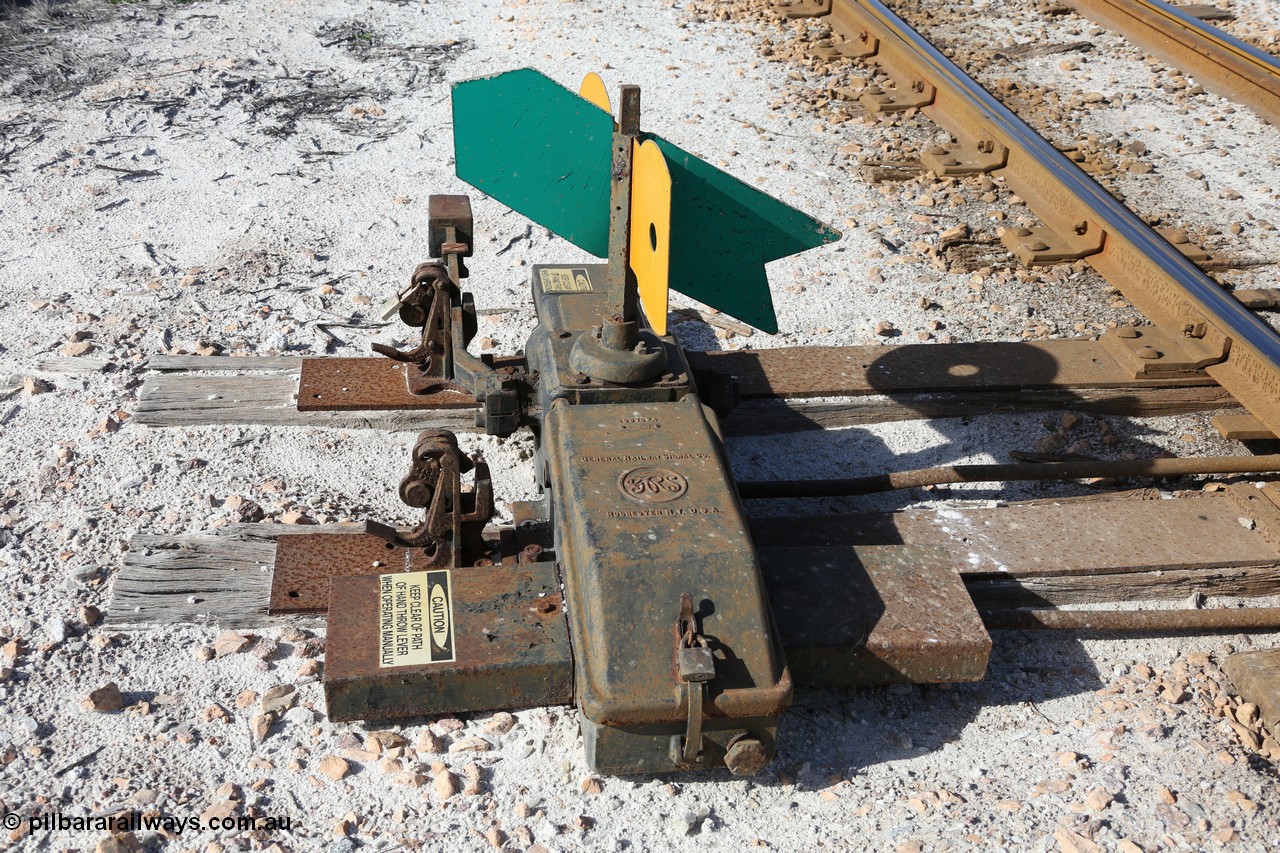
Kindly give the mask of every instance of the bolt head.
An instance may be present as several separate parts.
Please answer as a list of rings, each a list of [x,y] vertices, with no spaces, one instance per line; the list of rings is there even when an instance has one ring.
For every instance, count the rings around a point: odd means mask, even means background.
[[[757,739],[749,737],[743,737],[733,742],[726,751],[725,762],[727,768],[734,776],[750,776],[758,772],[768,763],[769,757],[764,745]]]

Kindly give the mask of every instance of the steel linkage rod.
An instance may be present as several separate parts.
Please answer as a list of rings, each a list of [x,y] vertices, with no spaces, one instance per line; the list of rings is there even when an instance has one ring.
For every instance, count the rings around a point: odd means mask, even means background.
[[[843,479],[809,480],[746,481],[738,483],[739,496],[744,499],[766,499],[852,496],[919,487],[963,483],[1111,478],[1164,477],[1196,475],[1262,473],[1280,472],[1280,455],[1194,458],[1163,458],[1140,460],[1077,460],[1041,463],[979,464],[944,466]]]
[[[985,610],[981,612],[984,624],[988,629],[1007,630],[1047,630],[1156,633],[1220,631],[1271,631],[1280,629],[1280,608],[1266,607],[1246,607],[1197,610],[1110,610],[1105,611],[1025,609]]]

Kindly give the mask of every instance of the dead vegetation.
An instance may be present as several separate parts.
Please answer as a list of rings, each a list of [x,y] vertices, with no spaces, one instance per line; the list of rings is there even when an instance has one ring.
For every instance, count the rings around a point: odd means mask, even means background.
[[[20,2],[0,0],[0,96],[14,96],[27,100],[52,100],[68,96],[109,78],[127,54],[122,46],[115,51],[114,61],[83,52],[73,35],[110,13],[109,7],[78,2],[64,3],[47,0]]]
[[[232,100],[238,100],[251,118],[262,123],[261,132],[271,138],[286,139],[298,132],[300,123],[308,120],[338,117],[359,99],[385,99],[386,93],[346,82],[325,71],[304,71],[295,76],[289,75],[263,80],[253,77],[240,77],[223,83]]]
[[[412,92],[422,85],[442,82],[446,68],[459,57],[475,47],[473,40],[447,38],[436,44],[400,44],[363,20],[355,19],[350,21],[326,23],[317,30],[316,36],[323,48],[339,48],[362,62],[374,62],[382,64],[388,77],[406,92]]]
[[[408,125],[404,119],[385,118],[385,102],[392,98],[419,92],[423,85],[442,82],[447,65],[475,46],[470,39],[444,39],[438,44],[398,44],[361,20],[324,24],[315,34],[321,48],[337,49],[375,67],[367,73],[345,73],[323,62],[305,70],[260,63],[252,58],[202,61],[176,66],[137,55],[146,49],[114,37],[95,37],[95,25],[106,20],[135,19],[161,39],[172,33],[178,39],[186,18],[194,14],[183,2],[90,3],[86,0],[22,2],[0,0],[0,97],[9,96],[27,102],[49,102],[83,95],[110,120],[120,107],[141,107],[158,116],[160,128],[180,127],[197,134],[236,106],[244,110],[259,133],[272,139],[288,140],[316,121],[331,126],[340,133],[362,138],[354,151],[397,134]],[[26,110],[0,118],[0,175],[9,173],[14,156],[45,139],[45,127]],[[308,159],[344,154],[350,146],[314,144],[303,149]],[[141,76],[120,79],[119,68],[149,69]]]

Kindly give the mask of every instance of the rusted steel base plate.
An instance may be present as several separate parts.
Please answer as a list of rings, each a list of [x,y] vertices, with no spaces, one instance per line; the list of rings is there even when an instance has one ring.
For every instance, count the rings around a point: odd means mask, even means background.
[[[1274,730],[1280,723],[1280,649],[1234,652],[1224,661],[1223,668],[1244,703],[1257,704],[1262,720]]]
[[[767,547],[760,550],[763,574],[783,646],[796,686],[843,686],[903,682],[924,683],[974,681],[984,677],[992,642],[958,574],[933,547]]]
[[[569,641],[553,562],[508,567],[474,567],[452,570],[440,586],[450,593],[441,605],[434,594],[437,576],[445,572],[432,570],[431,593],[423,602],[427,636],[448,638],[443,660],[388,666],[386,636],[395,620],[387,617],[391,590],[383,588],[379,575],[336,577],[331,582],[324,682],[328,715],[333,721],[376,720],[565,704],[572,702],[572,668]]]
[[[270,615],[325,612],[329,605],[329,583],[332,576],[373,575],[387,573],[427,570],[422,549],[397,548],[378,537],[368,534],[317,533],[280,536],[277,542],[269,610]]]
[[[417,395],[409,393],[405,371],[418,369],[413,365],[396,362],[386,358],[305,358],[302,363],[297,402],[298,411],[359,411],[414,409],[473,408],[477,405],[471,394],[451,391]]]

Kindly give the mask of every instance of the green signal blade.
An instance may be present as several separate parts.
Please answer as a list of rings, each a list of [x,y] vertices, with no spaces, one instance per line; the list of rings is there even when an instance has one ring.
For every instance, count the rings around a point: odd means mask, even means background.
[[[609,200],[613,117],[603,109],[531,68],[453,84],[453,106],[456,171],[460,178],[588,252],[602,258],[608,254]],[[764,266],[767,262],[839,239],[838,231],[728,175],[662,138],[642,133],[659,144],[671,177],[668,286],[767,332],[778,331]]]
[[[457,83],[451,88],[456,165],[458,177],[595,256],[608,255],[609,189],[613,120],[610,114],[534,69],[519,70]]]
[[[840,239],[840,233],[819,221],[738,180],[662,138],[654,136],[667,161],[672,183],[671,214],[670,287],[771,334],[778,331],[764,265],[768,262]]]

